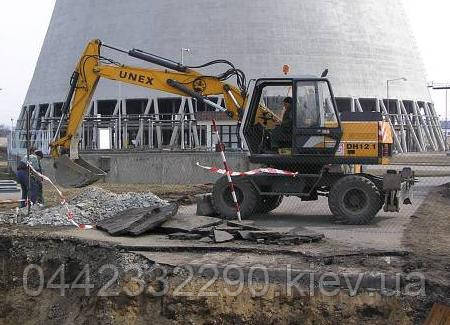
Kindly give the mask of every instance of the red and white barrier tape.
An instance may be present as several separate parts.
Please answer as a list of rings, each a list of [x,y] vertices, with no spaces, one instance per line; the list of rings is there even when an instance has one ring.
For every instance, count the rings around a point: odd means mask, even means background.
[[[272,174],[290,176],[294,177],[298,175],[298,173],[271,168],[260,168],[245,172],[231,172],[230,175],[234,177],[239,176],[248,176],[260,174]],[[226,174],[226,170],[217,168],[215,167],[210,167],[204,166],[200,164],[197,161],[197,166],[209,170],[210,172],[222,174]]]
[[[48,182],[54,187],[58,194],[61,199],[61,205],[65,206],[66,212],[67,220],[80,229],[91,229],[95,228],[91,225],[81,224],[79,224],[73,219],[74,215],[72,211],[70,210],[67,202],[63,194],[57,186],[52,182],[50,178],[40,173],[34,169],[30,163],[28,163],[28,165],[33,173],[40,177],[44,180]]]
[[[220,151],[225,170],[225,174],[226,174],[231,192],[236,209],[236,214],[239,221],[242,221],[241,216],[240,210],[240,206],[235,192],[233,183],[231,177],[231,170],[228,165],[226,159],[224,152],[224,145],[221,140],[217,127],[215,120],[216,119],[212,119],[213,127],[213,131],[215,132],[219,146],[220,146]]]

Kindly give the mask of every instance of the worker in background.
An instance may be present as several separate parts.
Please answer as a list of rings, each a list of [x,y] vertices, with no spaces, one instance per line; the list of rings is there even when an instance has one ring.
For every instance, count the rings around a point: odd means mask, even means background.
[[[34,175],[37,179],[37,203],[44,204],[43,191],[43,182],[41,178],[36,175]],[[35,151],[38,161],[38,167],[36,170],[41,174],[43,174],[42,165],[41,166],[41,161],[43,157],[43,152],[39,150]]]
[[[34,148],[30,148],[30,152],[28,156],[26,154],[22,159],[22,163],[23,161],[26,165],[28,161],[29,161],[34,169],[37,170],[39,169],[40,164],[38,158],[36,154],[36,149]]]
[[[21,163],[25,165],[26,179],[21,172],[21,177],[27,186],[26,189],[27,195],[29,199],[33,204],[37,203],[39,188],[39,183],[42,184],[42,180],[36,175],[32,172],[28,173],[28,163],[30,163],[33,168],[37,171],[40,169],[40,163],[38,158],[36,154],[36,148],[30,148],[30,153],[22,158]]]
[[[293,121],[292,102],[292,97],[286,97],[283,101],[284,110],[281,124],[272,130],[271,139],[271,144],[272,150],[276,151],[284,146],[291,146],[292,138],[292,125]]]
[[[19,205],[20,209],[26,206],[26,201],[28,197],[29,178],[27,177],[29,176],[28,172],[28,168],[26,163],[22,161],[19,161],[17,167],[16,176],[17,180],[21,187],[22,191],[22,200]]]

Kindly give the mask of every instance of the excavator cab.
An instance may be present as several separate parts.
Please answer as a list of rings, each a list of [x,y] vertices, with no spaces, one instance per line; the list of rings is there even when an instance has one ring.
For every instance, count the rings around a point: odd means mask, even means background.
[[[331,86],[328,80],[324,78],[307,77],[303,78],[283,79],[259,79],[256,83],[244,126],[243,133],[251,154],[250,159],[255,163],[266,163],[270,162],[281,167],[298,162],[305,163],[308,159],[316,164],[321,160],[324,164],[329,163],[329,158],[339,154],[341,145],[342,130],[336,105]],[[261,115],[261,107],[265,107],[275,115],[282,123],[271,123],[273,119],[270,113]],[[288,108],[283,108],[283,103],[288,103]]]

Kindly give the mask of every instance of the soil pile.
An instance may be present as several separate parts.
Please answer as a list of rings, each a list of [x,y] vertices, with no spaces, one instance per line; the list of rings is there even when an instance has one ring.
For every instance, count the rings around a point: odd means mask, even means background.
[[[446,184],[431,191],[426,199],[414,214],[403,239],[405,245],[411,252],[408,263],[405,264],[404,271],[407,272],[412,271],[419,272],[423,272],[430,277],[450,285],[450,258],[449,254],[450,250],[450,214],[449,210],[450,206],[450,184]]]

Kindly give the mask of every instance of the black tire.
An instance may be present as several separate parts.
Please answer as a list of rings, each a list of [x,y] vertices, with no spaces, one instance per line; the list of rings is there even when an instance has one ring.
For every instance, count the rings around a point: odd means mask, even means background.
[[[256,208],[255,209],[255,213],[262,213],[262,214],[270,212],[274,210],[279,207],[282,202],[284,196],[280,195],[262,195],[260,196],[260,200],[258,203]]]
[[[328,200],[329,207],[335,219],[346,224],[358,225],[370,223],[375,217],[382,206],[380,192],[375,184],[369,179],[365,177],[356,175],[349,175],[338,180],[331,189]]]
[[[212,203],[214,208],[219,215],[226,219],[232,219],[236,218],[236,213],[235,204],[232,197],[230,187],[226,176],[224,176],[215,183],[212,193]],[[237,178],[233,178],[234,187],[240,207],[241,217],[247,217],[253,214],[257,205],[260,200],[260,196],[255,188],[248,178],[242,177]]]

